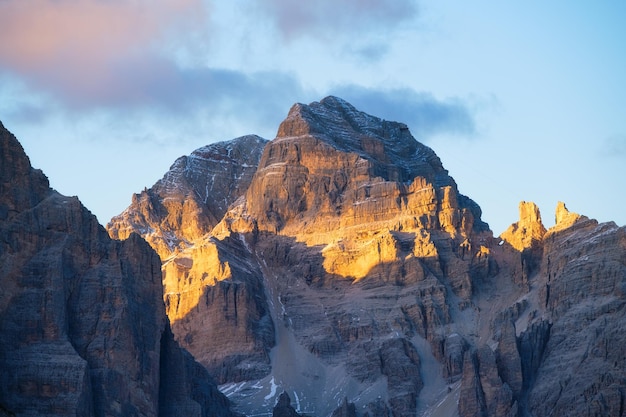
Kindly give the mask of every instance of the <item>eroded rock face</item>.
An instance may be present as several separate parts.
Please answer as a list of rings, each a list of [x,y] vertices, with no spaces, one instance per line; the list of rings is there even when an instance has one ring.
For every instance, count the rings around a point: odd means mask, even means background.
[[[414,140],[406,126],[362,113],[341,99],[329,97],[319,102],[293,106],[274,140],[266,144],[246,188],[237,182],[240,192],[209,231],[172,250],[163,266],[166,307],[176,339],[217,377],[223,388],[245,413],[272,412],[278,393],[288,391],[293,411],[306,415],[400,416],[420,414],[473,416],[584,415],[623,413],[624,364],[621,350],[606,348],[623,344],[626,247],[623,227],[598,223],[568,211],[561,202],[557,208],[556,226],[546,231],[537,205],[521,202],[518,221],[495,240],[475,202],[460,194],[455,183],[432,150]],[[156,223],[152,232],[134,228],[158,248],[159,243],[149,239],[165,226]],[[201,176],[195,177],[204,191],[214,180]],[[203,201],[190,214],[203,212]]]
[[[534,274],[539,266],[543,252],[543,239],[546,233],[546,229],[543,225],[539,208],[534,203],[522,201],[519,205],[519,221],[511,225],[500,237],[505,243],[505,245],[510,246],[515,250],[508,260],[501,259],[502,262],[512,265],[518,264],[520,268],[515,280],[519,285],[527,285],[530,276]]]
[[[311,357],[300,366],[326,370],[340,365],[343,380],[354,381],[355,393],[373,383],[377,387],[357,405],[371,410],[388,409],[399,415],[413,414],[422,387],[419,356],[410,340],[418,336],[439,349],[442,329],[453,324],[453,313],[471,306],[473,276],[485,280],[496,272],[489,248],[495,241],[487,226],[480,218],[480,208],[461,193],[433,150],[414,140],[405,124],[385,121],[358,111],[341,99],[330,97],[318,103],[295,105],[279,128],[277,138],[265,145],[246,192],[232,204],[210,233],[172,254],[163,267],[166,305],[178,341],[191,351],[223,384],[261,378],[290,379],[270,360],[273,345],[295,343]],[[109,232],[130,227],[144,235],[157,250],[160,244],[149,237],[162,232],[148,231],[119,220],[131,213],[131,208],[109,224]],[[462,352],[450,347],[450,372],[459,374]],[[183,187],[210,189],[217,179],[198,176],[199,186],[184,182]],[[311,374],[291,388],[303,395],[315,378]],[[315,412],[332,412],[340,403],[321,406],[321,398]],[[327,377],[316,385],[328,388],[336,382]],[[144,219],[159,210],[146,208]],[[391,364],[407,362],[399,372]],[[385,355],[397,359],[380,362]],[[382,404],[377,397],[380,392],[385,399]]]
[[[132,204],[121,214],[113,218],[107,226],[109,234],[115,239],[124,239],[130,233],[139,233],[159,254],[163,262],[163,281],[166,310],[179,343],[191,352],[221,383],[259,378],[269,373],[269,349],[274,345],[274,332],[263,292],[262,276],[258,266],[239,261],[239,253],[246,250],[241,241],[233,240],[229,243],[210,238],[211,231],[227,212],[228,207],[246,192],[267,141],[257,136],[251,135],[206,146],[176,160],[168,172],[153,187],[133,196]]]
[[[176,415],[179,407],[194,416],[231,415],[228,400],[218,392],[206,370],[197,367],[192,357],[182,351],[173,339],[163,305],[160,263],[157,254],[135,233],[123,242],[112,241],[93,215],[82,206],[78,199],[65,197],[50,189],[47,178],[39,171],[32,168],[18,141],[0,123],[0,278],[2,289],[0,296],[0,408],[5,415],[53,415],[57,416],[96,415],[124,416],[131,415]]]
[[[247,190],[251,179],[257,168],[258,162],[266,140],[258,136],[250,135],[228,141],[212,144],[196,150],[189,155],[178,158],[167,173],[152,187],[132,196],[132,204],[122,213],[112,219],[106,228],[113,239],[125,239],[132,233],[139,233],[158,253],[163,260],[169,258],[174,252],[192,246],[195,241],[204,237],[222,218],[231,204]]]
[[[500,237],[520,252],[535,247],[541,243],[546,232],[546,230],[542,222],[539,209],[534,203],[522,201],[519,205],[519,221],[511,225]]]
[[[461,392],[459,406],[459,415],[464,416],[517,416],[518,408],[508,384],[502,381],[498,374],[494,353],[488,346],[483,346],[474,352],[467,352],[465,357]]]
[[[540,289],[538,299],[551,323],[549,331],[533,332],[538,335],[538,344],[543,346],[541,361],[529,390],[528,408],[536,416],[552,415],[558,416],[573,415],[624,415],[624,388],[626,384],[626,357],[622,349],[616,348],[625,344],[626,312],[626,229],[611,223],[599,224],[594,220],[568,212],[561,202],[557,210],[557,224],[546,234],[544,254],[540,272],[536,279]]]
[[[229,239],[221,240],[213,239],[188,249],[163,265],[166,311],[172,323],[172,328],[182,346],[189,350],[210,372],[220,384],[262,378],[270,372],[269,350],[275,345],[275,333],[264,288],[263,275],[258,264],[251,261],[250,254],[241,240]]]

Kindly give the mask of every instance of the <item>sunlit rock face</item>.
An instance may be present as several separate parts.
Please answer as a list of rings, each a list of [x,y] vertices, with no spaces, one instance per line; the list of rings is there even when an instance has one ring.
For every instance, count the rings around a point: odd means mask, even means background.
[[[403,124],[385,121],[358,111],[341,99],[331,97],[309,106],[296,104],[279,128],[277,138],[267,145],[254,178],[246,194],[244,213],[255,221],[258,231],[293,237],[309,247],[322,245],[326,273],[359,279],[366,277],[375,266],[394,262],[405,257],[409,253],[419,258],[431,257],[443,263],[443,267],[456,268],[456,254],[462,251],[474,255],[480,246],[469,248],[470,238],[489,229],[480,219],[480,210],[476,204],[458,193],[456,185],[432,150],[416,141]],[[460,275],[459,280],[454,284],[460,296],[466,298],[471,295],[471,282]],[[447,241],[437,248],[437,240]]]
[[[254,134],[227,141],[208,145],[176,160],[168,172],[153,187],[133,196],[131,205],[121,214],[110,221],[106,228],[113,239],[122,239],[134,232],[140,234],[159,254],[163,262],[163,286],[166,311],[178,340],[221,382],[254,379],[269,373],[269,349],[274,345],[274,331],[266,300],[263,294],[262,275],[257,264],[249,265],[250,261],[241,262],[241,252],[246,250],[241,241],[221,241],[212,237],[211,231],[225,215],[229,206],[245,193],[254,174],[267,141]]]
[[[92,214],[75,198],[65,197],[52,190],[42,172],[31,168],[29,161],[18,141],[0,123],[0,294],[0,416],[78,416],[179,415],[180,411],[189,416],[232,415],[227,399],[219,392],[206,371],[174,341],[164,309],[159,257],[136,233],[123,242],[111,240]]]
[[[606,350],[623,343],[625,282],[626,278],[624,228],[595,222],[568,211],[562,203],[557,207],[556,226],[546,231],[538,207],[528,201],[520,203],[519,220],[498,238],[494,238],[476,203],[461,194],[434,151],[414,139],[405,125],[365,114],[337,97],[328,97],[317,103],[294,105],[271,142],[257,142],[255,169],[244,176],[220,177],[231,184],[213,184],[219,177],[196,175],[186,176],[181,189],[237,189],[221,215],[193,232],[168,229],[178,243],[162,252],[165,306],[176,338],[218,379],[222,389],[245,414],[271,413],[284,390],[290,399],[289,411],[305,415],[408,416],[421,415],[500,416],[551,415],[623,414],[624,358],[621,349]],[[160,221],[143,230],[125,219],[158,215],[159,220],[169,218],[170,214],[135,203],[108,226],[111,234],[135,230],[158,249],[160,244],[152,236],[164,235]],[[217,197],[196,200],[197,209],[190,210],[187,224],[202,223],[195,219]],[[152,208],[179,190],[175,180],[167,193],[143,192],[154,197]],[[586,374],[573,374],[574,363],[582,363]],[[584,410],[582,397],[595,402]]]
[[[419,354],[411,339],[423,340],[422,349],[435,351],[443,361],[462,361],[463,349],[451,349],[444,359],[445,327],[453,328],[455,314],[472,315],[473,278],[489,278],[495,271],[489,248],[495,242],[475,203],[461,194],[434,152],[414,139],[404,124],[385,121],[361,112],[339,98],[330,97],[318,103],[295,105],[279,128],[277,138],[267,144],[259,142],[259,165],[245,190],[211,231],[170,255],[163,265],[166,307],[177,339],[223,383],[248,381],[265,377],[290,387],[319,412],[332,412],[340,403],[306,394],[309,389],[324,390],[329,397],[350,386],[352,397],[373,386],[360,403],[375,414],[381,409],[408,415],[415,412],[421,387]],[[149,219],[154,213],[135,203],[108,225],[110,233],[135,227],[126,220],[140,212]],[[201,187],[185,182],[183,188],[229,188],[197,175]],[[405,362],[415,377],[407,379],[397,375],[393,364]],[[281,354],[302,356],[292,370],[281,364]],[[146,230],[136,227],[157,249],[160,245],[150,237],[161,233],[158,229]],[[461,366],[449,365],[450,373],[459,374]],[[142,195],[154,195],[160,183]],[[324,375],[337,368],[336,379]],[[380,357],[395,358],[382,364]]]
[[[519,205],[519,221],[514,223],[504,232],[500,236],[506,246],[512,247],[515,251],[510,251],[507,260],[501,259],[501,263],[520,266],[519,271],[514,274],[516,283],[522,285],[528,285],[529,277],[535,272],[540,263],[543,251],[543,239],[546,233],[546,229],[543,224],[539,208],[535,203],[522,201]]]
[[[112,238],[124,239],[134,232],[139,233],[157,252],[164,261],[174,253],[193,245],[195,241],[207,235],[222,218],[231,204],[245,192],[255,171],[266,140],[254,135],[250,135],[228,141],[212,144],[196,150],[188,156],[178,158],[167,173],[152,187],[132,196],[132,204],[121,214],[113,218],[106,227]]]
[[[519,221],[511,225],[500,237],[518,251],[522,252],[535,246],[541,243],[546,232],[546,230],[542,222],[539,209],[533,202],[521,202],[519,206]]]

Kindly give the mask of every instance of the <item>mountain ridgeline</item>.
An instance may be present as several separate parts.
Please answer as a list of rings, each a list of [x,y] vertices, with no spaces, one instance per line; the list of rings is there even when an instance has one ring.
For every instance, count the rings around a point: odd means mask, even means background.
[[[415,140],[405,124],[388,121],[363,113],[338,97],[328,97],[317,103],[293,105],[272,141],[246,137],[205,147],[188,156],[183,170],[180,159],[156,186],[133,197],[133,204],[106,226],[112,237],[122,238],[133,230],[150,242],[169,240],[169,247],[152,243],[163,259],[164,299],[175,337],[214,377],[242,414],[270,413],[282,391],[291,399],[291,409],[302,414],[324,416],[351,410],[357,416],[472,415],[620,415],[624,413],[625,353],[619,347],[624,341],[624,287],[626,280],[626,238],[624,229],[612,223],[601,224],[557,207],[556,226],[546,231],[538,209],[533,203],[520,203],[520,220],[499,237],[494,237],[475,202],[461,193],[433,150]],[[174,205],[174,210],[155,210],[140,202],[151,201],[153,206]],[[181,226],[195,223],[206,225],[202,230]],[[243,174],[234,167],[249,167]],[[164,221],[177,226],[159,227]]]
[[[519,220],[495,238],[476,203],[462,194],[434,151],[414,139],[406,125],[365,114],[338,97],[328,97],[316,103],[293,105],[271,142],[253,135],[208,145],[176,160],[168,172],[152,187],[132,196],[132,204],[103,229],[78,201],[52,191],[42,173],[33,169],[14,137],[3,128],[0,173],[0,280],[0,415],[214,415],[354,417],[375,416],[624,416],[626,410],[626,228],[569,212],[562,202],[556,208],[556,226],[546,230],[536,204],[520,202]]]

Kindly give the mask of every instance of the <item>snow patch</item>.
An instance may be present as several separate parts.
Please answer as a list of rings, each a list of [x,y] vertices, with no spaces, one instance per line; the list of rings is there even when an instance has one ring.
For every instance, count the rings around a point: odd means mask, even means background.
[[[246,240],[244,235],[242,233],[238,233],[238,237],[239,239],[242,243],[245,248],[248,252],[248,253],[252,253],[251,249],[248,244]]]
[[[264,397],[265,400],[269,400],[274,397],[275,397],[278,386],[275,384],[275,380],[273,376],[270,382],[271,386],[270,389],[270,393]]]
[[[300,400],[298,396],[296,391],[293,391],[294,399],[296,403],[296,411],[297,413],[301,413],[301,409]]]

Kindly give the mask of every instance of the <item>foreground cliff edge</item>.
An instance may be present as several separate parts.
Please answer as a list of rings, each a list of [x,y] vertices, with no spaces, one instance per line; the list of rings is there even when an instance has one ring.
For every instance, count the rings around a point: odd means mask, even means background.
[[[64,197],[51,189],[45,174],[30,167],[30,162],[16,138],[0,123],[0,416],[231,416],[230,403],[218,390],[206,370],[174,341],[163,305],[160,260],[154,251],[136,234],[123,242],[111,240],[92,214],[75,198]]]
[[[471,416],[559,416],[624,415],[626,383],[626,300],[626,233],[624,227],[598,222],[568,211],[562,202],[557,208],[555,226],[547,231],[534,203],[520,203],[520,220],[495,239],[475,202],[460,193],[433,150],[414,140],[405,124],[386,121],[361,112],[337,97],[328,97],[316,103],[294,105],[271,143],[253,135],[207,146],[177,160],[167,174],[155,186],[134,196],[130,206],[106,226],[112,238],[126,239],[132,232],[141,234],[159,254],[163,262],[164,299],[175,337],[219,381],[222,391],[235,401],[239,410],[249,414],[270,414],[275,404],[284,414],[378,416],[450,415]]]

